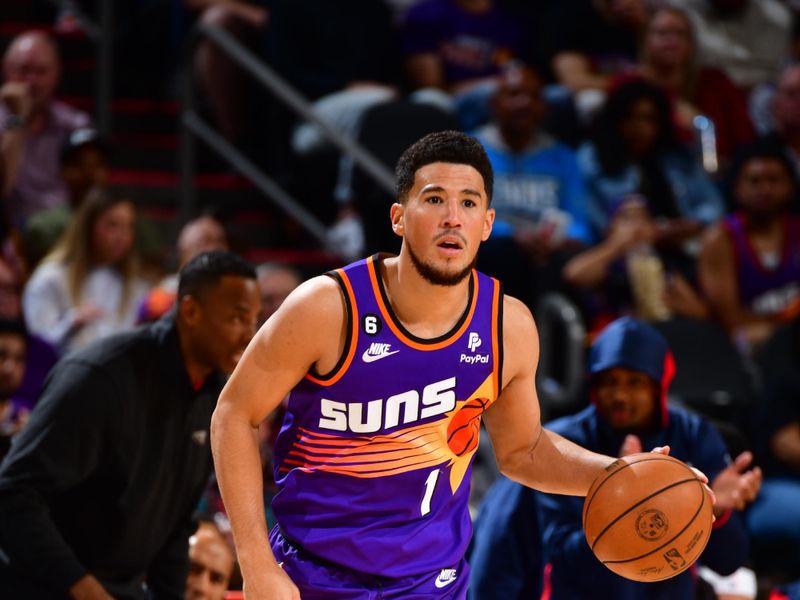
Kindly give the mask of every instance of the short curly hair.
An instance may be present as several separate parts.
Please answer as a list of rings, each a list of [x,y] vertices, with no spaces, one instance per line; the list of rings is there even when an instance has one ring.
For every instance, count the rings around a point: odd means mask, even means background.
[[[458,131],[451,130],[432,133],[425,136],[406,149],[398,161],[395,172],[397,185],[397,195],[400,202],[404,203],[414,183],[416,172],[421,168],[429,164],[439,162],[468,165],[476,169],[482,176],[489,206],[491,204],[493,188],[493,171],[491,163],[481,143],[475,138]]]

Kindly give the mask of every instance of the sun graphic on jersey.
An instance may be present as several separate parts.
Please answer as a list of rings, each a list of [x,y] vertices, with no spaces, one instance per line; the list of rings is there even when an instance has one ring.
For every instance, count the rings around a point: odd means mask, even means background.
[[[444,415],[443,419],[384,434],[343,438],[335,434],[322,433],[303,428],[299,429],[298,436],[280,468],[283,473],[295,468],[310,471],[322,471],[362,478],[372,478],[393,475],[436,466],[450,466],[450,487],[454,494],[463,480],[479,441],[481,416],[494,400],[497,386],[493,373],[465,400],[456,402],[455,408]]]

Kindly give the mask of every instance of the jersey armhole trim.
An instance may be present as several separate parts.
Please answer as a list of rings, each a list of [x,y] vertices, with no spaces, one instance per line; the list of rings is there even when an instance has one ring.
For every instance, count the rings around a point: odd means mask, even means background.
[[[493,298],[493,317],[492,321],[495,369],[496,379],[495,399],[499,398],[501,392],[503,387],[503,362],[504,356],[503,333],[503,308],[504,292],[502,283],[497,279],[493,280],[494,285]]]
[[[357,325],[358,321],[357,314],[357,308],[350,280],[341,268],[324,274],[335,280],[340,287],[345,306],[346,326],[347,333],[341,356],[332,370],[325,374],[318,374],[313,364],[305,378],[321,386],[330,386],[336,383],[344,374],[352,361],[357,342]]]

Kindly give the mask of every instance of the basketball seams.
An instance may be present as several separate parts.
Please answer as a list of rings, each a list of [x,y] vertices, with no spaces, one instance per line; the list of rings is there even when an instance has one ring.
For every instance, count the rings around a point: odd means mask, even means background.
[[[622,466],[609,474],[600,482],[595,490],[585,499],[582,517],[582,525],[585,530],[585,522],[591,503],[601,488],[616,475],[632,465],[649,462],[666,460],[673,463],[688,469],[686,465],[680,461],[668,455],[663,455],[657,454],[652,457],[643,457],[639,460],[632,462],[627,462]]]
[[[661,581],[675,576],[693,564],[708,544],[711,530],[710,500],[706,496],[703,483],[685,463],[667,455],[641,453],[621,458],[605,467],[605,472],[597,477],[590,488],[583,508],[583,525],[588,543],[590,539],[589,532],[601,530],[588,545],[599,561],[615,573],[636,581],[648,582]],[[662,510],[669,514],[675,501],[682,505],[679,521],[685,523],[678,531],[671,527],[672,533],[664,542],[656,542],[663,534],[648,540],[659,544],[656,548],[634,542],[625,524],[638,515],[636,527],[648,508],[657,514]],[[684,471],[656,464],[625,472],[625,468],[643,462],[652,462],[659,460],[679,464]],[[622,478],[615,479],[617,483],[598,496],[605,483],[613,478],[616,473],[623,473]],[[697,504],[694,489],[684,485],[696,481],[701,500]],[[651,502],[663,495],[663,499],[655,507]],[[644,498],[636,499],[643,493],[648,494]],[[630,557],[637,552],[643,554]]]
[[[621,513],[608,524],[597,536],[591,546],[592,551],[605,533],[618,522],[637,508],[652,498],[666,491],[687,483],[698,480],[695,478],[678,481],[668,485],[654,492],[637,502]],[[606,561],[609,562],[628,562],[634,559],[627,559],[624,561]],[[701,509],[704,502],[704,498],[699,505]],[[673,536],[669,541],[673,540],[678,536]],[[692,518],[692,520],[697,517],[697,512]]]
[[[642,555],[624,560],[602,561],[605,565],[612,564],[623,564],[641,559],[661,550],[672,543],[682,535],[695,521],[705,505],[706,499],[706,495],[702,488],[702,482],[697,480],[701,487],[701,502],[695,513],[684,527],[674,536],[667,542],[656,548]],[[671,574],[670,576],[657,580],[649,580],[652,581],[658,581],[670,578],[675,574]],[[705,543],[698,553],[698,557],[705,547]],[[706,535],[706,544],[708,539]]]

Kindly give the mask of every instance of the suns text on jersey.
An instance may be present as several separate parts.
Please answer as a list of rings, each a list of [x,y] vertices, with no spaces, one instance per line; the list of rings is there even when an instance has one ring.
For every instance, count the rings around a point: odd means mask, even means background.
[[[321,415],[318,428],[332,431],[362,433],[373,433],[403,424],[408,424],[452,411],[456,405],[456,397],[455,393],[456,377],[451,377],[430,384],[424,387],[421,392],[417,390],[410,390],[381,399],[365,402],[343,402],[323,398],[320,405]]]

